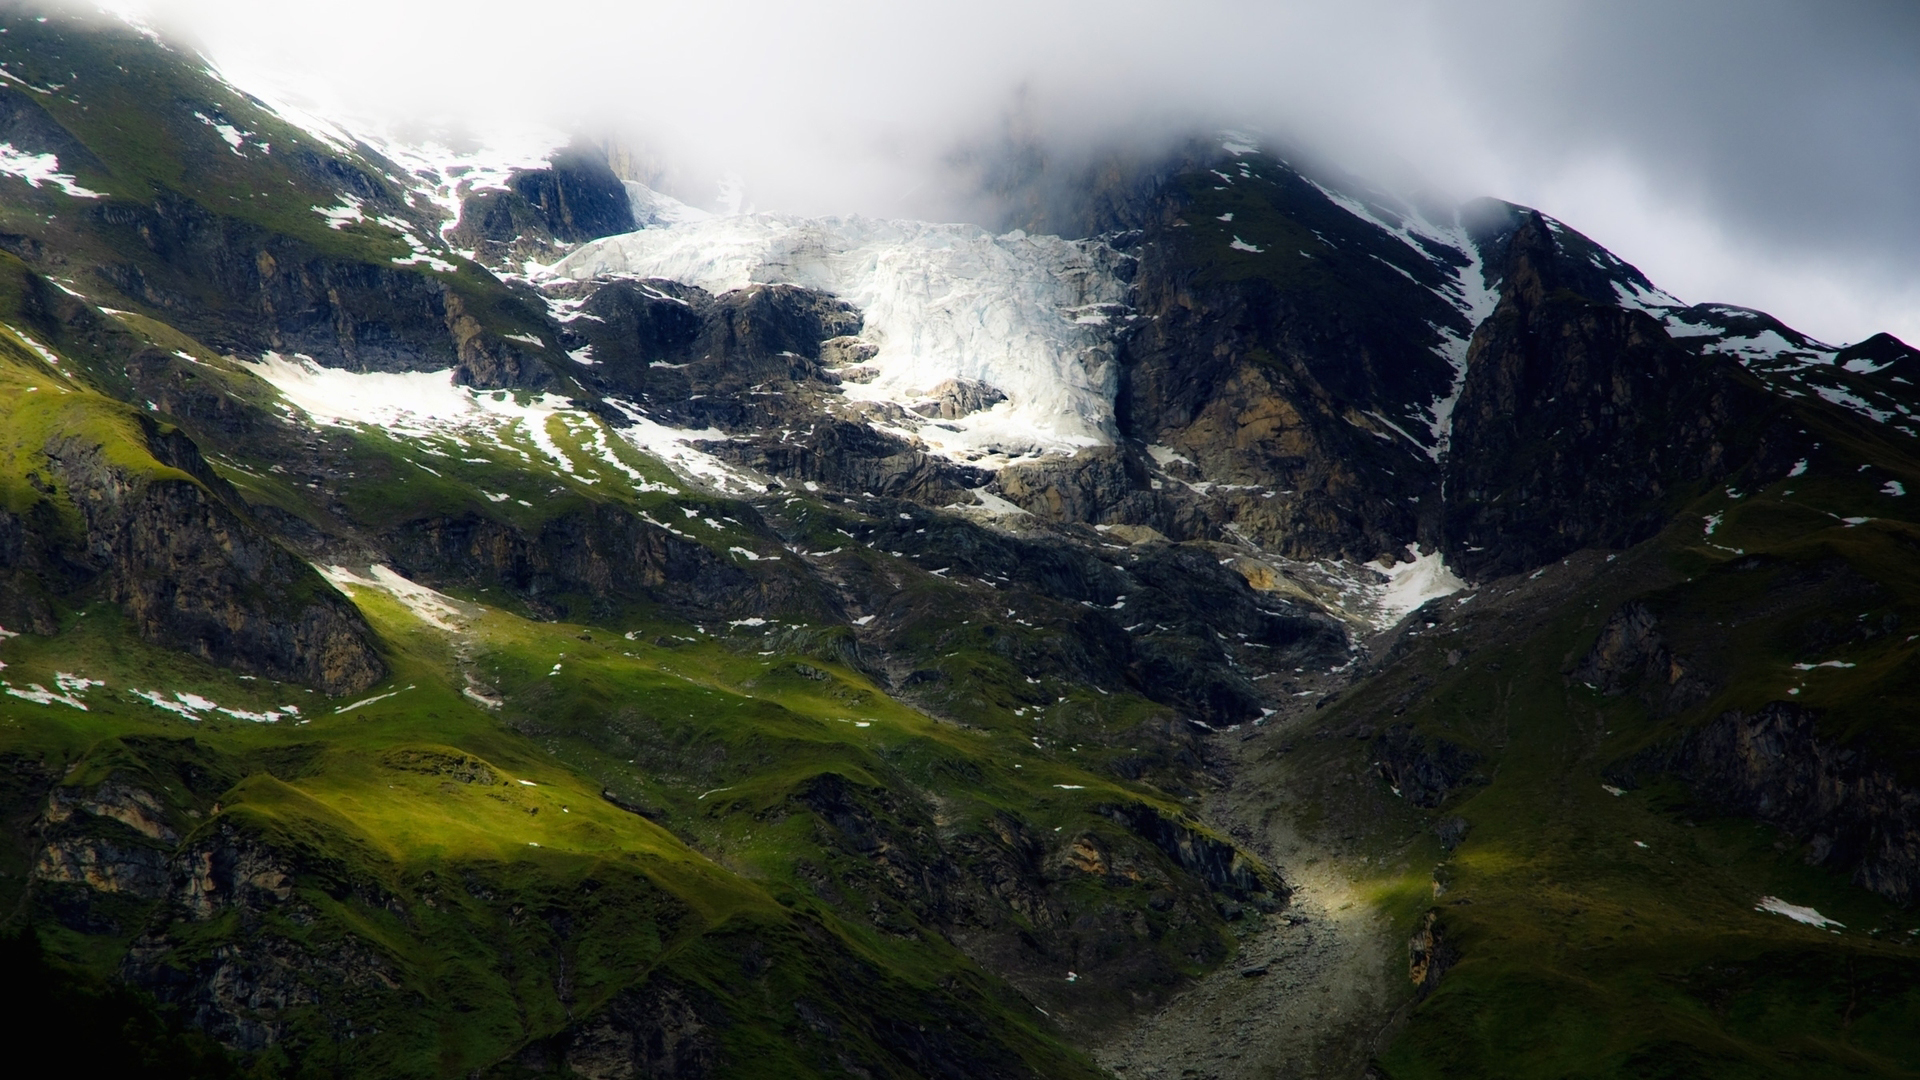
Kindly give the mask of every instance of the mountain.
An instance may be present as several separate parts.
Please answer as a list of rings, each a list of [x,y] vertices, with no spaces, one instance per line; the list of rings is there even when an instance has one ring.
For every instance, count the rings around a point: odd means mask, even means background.
[[[1920,879],[1920,716],[1916,716],[1916,353],[1888,335],[1835,349],[1750,310],[1682,303],[1563,222],[1506,202],[1419,206],[1233,133],[1078,177],[1000,176],[1011,227],[705,213],[649,189],[588,142],[516,159],[361,136],[247,95],[190,52],[138,29],[14,5],[0,10],[0,759],[0,884],[15,956],[45,1008],[11,1017],[84,1067],[301,1076],[1377,1076],[1912,1075],[1920,1013],[1912,904]]]

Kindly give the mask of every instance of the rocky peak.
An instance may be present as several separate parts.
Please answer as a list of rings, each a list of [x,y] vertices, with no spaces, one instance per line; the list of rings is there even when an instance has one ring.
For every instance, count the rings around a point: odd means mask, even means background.
[[[1651,314],[1588,296],[1580,275],[1569,274],[1564,244],[1544,218],[1533,212],[1507,238],[1499,305],[1473,336],[1446,464],[1445,552],[1450,563],[1471,577],[1488,577],[1528,570],[1586,546],[1625,547],[1661,529],[1680,504],[1744,465],[1761,442],[1751,422],[1779,409],[1779,401],[1724,358],[1694,356],[1678,346]]]

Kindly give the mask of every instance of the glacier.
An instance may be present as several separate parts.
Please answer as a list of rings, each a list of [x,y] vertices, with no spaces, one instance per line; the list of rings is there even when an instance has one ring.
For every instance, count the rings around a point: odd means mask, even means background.
[[[879,372],[870,382],[844,384],[846,398],[913,406],[948,379],[985,383],[1007,399],[981,411],[896,432],[920,440],[933,452],[992,469],[1023,457],[1114,443],[1114,401],[1118,380],[1113,332],[1126,318],[1127,286],[1118,269],[1127,258],[1100,240],[1070,240],[1015,231],[998,235],[977,226],[849,217],[809,218],[772,214],[710,216],[673,211],[669,200],[642,190],[635,202],[658,227],[594,240],[542,271],[546,277],[579,280],[611,277],[672,279],[718,294],[762,284],[790,284],[832,294],[858,307],[865,319],[863,337],[879,350],[865,365]]]

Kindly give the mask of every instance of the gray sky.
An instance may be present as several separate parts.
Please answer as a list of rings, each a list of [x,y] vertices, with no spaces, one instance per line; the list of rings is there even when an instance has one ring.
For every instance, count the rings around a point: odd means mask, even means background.
[[[1072,141],[1159,131],[1176,124],[1237,125],[1288,133],[1390,188],[1424,184],[1463,198],[1487,193],[1538,207],[1590,234],[1682,299],[1757,306],[1836,344],[1886,329],[1920,343],[1920,4],[1891,0],[1511,0],[1179,1],[761,2],[416,3],[409,0],[110,0],[197,41],[239,82],[366,123],[410,122],[486,134],[544,127],[624,132],[666,163],[683,197],[711,205],[722,175],[738,175],[748,204],[763,210],[937,216],[956,207],[940,164],[958,145],[996,133],[1018,95],[1042,137]]]

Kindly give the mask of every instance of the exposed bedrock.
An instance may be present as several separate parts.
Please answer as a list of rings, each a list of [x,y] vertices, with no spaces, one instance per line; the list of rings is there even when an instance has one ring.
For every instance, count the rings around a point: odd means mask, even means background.
[[[1807,844],[1807,861],[1849,874],[1854,882],[1905,905],[1920,899],[1920,790],[1903,781],[1867,747],[1822,736],[1816,711],[1785,702],[1772,702],[1754,711],[1730,710],[1688,735],[1675,750],[1642,760],[1684,778],[1702,800],[1728,811],[1747,815],[1780,827]]]
[[[312,568],[229,507],[241,503],[211,471],[191,441],[176,429],[163,429],[142,417],[139,422],[155,459],[169,469],[135,468],[110,461],[101,446],[75,434],[57,438],[44,449],[52,473],[84,522],[84,549],[70,557],[91,569],[143,638],[249,673],[310,685],[332,694],[355,692],[378,681],[387,672],[373,645],[374,635],[356,608],[323,581]]]
[[[612,614],[621,603],[658,602],[691,618],[742,617],[780,613],[803,618],[832,618],[833,602],[815,580],[783,561],[758,563],[753,573],[709,548],[675,535],[618,505],[598,504],[549,519],[532,532],[477,513],[417,519],[398,525],[386,538],[397,569],[411,577],[440,584],[494,584],[518,593],[542,610],[555,614]]]
[[[484,388],[543,386],[552,374],[534,347],[504,338],[503,333],[546,325],[545,314],[491,282],[454,282],[382,260],[326,254],[297,238],[212,212],[192,199],[162,190],[149,205],[107,200],[87,211],[91,224],[122,258],[92,268],[96,276],[135,303],[159,310],[167,321],[218,350],[252,356],[269,349],[312,356],[322,364],[360,371],[459,370],[460,381]]]
[[[1445,553],[1450,564],[1473,579],[1529,570],[1585,546],[1626,547],[1658,532],[1679,506],[1758,457],[1771,476],[1784,472],[1791,446],[1781,402],[1729,359],[1697,357],[1675,345],[1659,322],[1644,312],[1576,292],[1558,272],[1554,231],[1535,213],[1512,236],[1499,306],[1474,334],[1446,463]]]

